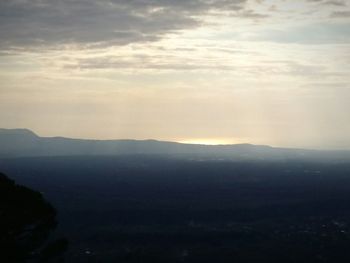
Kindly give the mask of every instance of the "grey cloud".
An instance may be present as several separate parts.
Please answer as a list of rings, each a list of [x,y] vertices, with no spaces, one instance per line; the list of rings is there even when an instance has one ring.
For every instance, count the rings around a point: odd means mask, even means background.
[[[308,2],[320,3],[322,4],[329,5],[342,6],[346,6],[346,4],[344,0],[308,0]]]
[[[236,16],[244,18],[248,18],[257,19],[266,18],[270,16],[266,14],[264,14],[259,13],[252,11],[254,10],[243,10],[243,11],[238,13]]]
[[[129,70],[129,69],[133,70],[137,69],[146,70],[169,70],[174,71],[209,70],[232,70],[236,68],[229,65],[220,64],[220,65],[194,59],[187,58],[185,61],[183,60],[172,61],[172,57],[139,55],[134,55],[131,59],[127,59],[122,56],[104,57],[84,59],[80,59],[75,62],[71,63],[67,63],[64,67],[66,69],[93,70],[114,70],[118,69]]]
[[[350,11],[335,11],[337,12],[333,12],[331,15],[332,18],[350,18]]]
[[[274,69],[274,73],[284,75],[298,76],[310,79],[317,79],[321,78],[324,79],[338,77],[342,78],[348,76],[348,74],[340,71],[336,71],[330,67],[326,64],[304,63],[296,61],[288,60],[264,60],[260,61],[268,67],[265,68],[270,68]]]
[[[329,5],[334,6],[343,7],[347,6],[346,1],[347,0],[306,0],[309,2],[313,3],[317,3],[321,5]]]
[[[260,31],[254,36],[248,38],[245,40],[256,41],[264,41],[280,43],[287,43],[310,44],[314,45],[323,44],[346,43],[350,40],[350,23],[332,23],[328,24],[324,23],[320,23],[318,24],[311,24],[302,26],[298,26],[292,27],[287,30],[272,30]]]
[[[333,0],[329,0],[331,1],[325,1],[324,4],[329,5],[338,6],[342,7],[346,6],[346,5],[345,1]]]
[[[121,45],[136,42],[157,40],[165,34],[173,31],[200,26],[202,22],[197,16],[213,11],[226,11],[236,12],[243,9],[246,0],[98,0],[10,0],[8,1],[0,1],[0,48],[5,49],[12,47],[34,46],[73,43],[106,43],[116,45]]]
[[[117,56],[106,56],[91,58],[78,59],[70,61],[66,61],[64,68],[70,70],[108,70],[106,71],[115,70],[133,70],[137,69],[142,70],[173,71],[224,71],[238,72],[253,76],[270,74],[281,75],[297,76],[301,78],[314,79],[336,77],[345,77],[344,73],[338,72],[334,72],[325,65],[307,64],[289,60],[263,60],[244,66],[227,62],[233,59],[222,60],[222,57],[215,60],[198,59],[185,57],[174,59],[171,55],[167,56],[139,54],[131,57]]]

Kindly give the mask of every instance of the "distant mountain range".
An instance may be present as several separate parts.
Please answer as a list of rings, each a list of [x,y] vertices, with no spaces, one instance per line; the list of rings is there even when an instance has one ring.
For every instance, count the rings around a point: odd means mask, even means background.
[[[298,149],[278,148],[273,147],[247,144],[219,145],[204,145],[188,144],[151,140],[95,140],[75,139],[60,137],[40,137],[33,132],[27,129],[0,129],[0,157],[27,157],[50,156],[105,155],[128,155],[141,154],[164,155],[169,155],[196,159],[207,158],[219,160],[223,159],[242,160],[281,160],[302,159],[329,160],[350,160],[350,151],[322,151]]]

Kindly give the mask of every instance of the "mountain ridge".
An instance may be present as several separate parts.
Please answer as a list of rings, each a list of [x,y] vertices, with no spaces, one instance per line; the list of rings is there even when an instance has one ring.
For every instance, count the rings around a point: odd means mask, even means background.
[[[0,128],[0,136],[3,135],[7,135],[16,136],[14,135],[21,136],[26,136],[41,137],[37,135],[37,134],[30,130],[25,128],[18,128],[12,129]]]
[[[247,143],[237,144],[210,145],[200,144],[193,144],[165,141],[161,141],[152,139],[142,140],[125,139],[107,140],[67,138],[58,136],[54,137],[43,137],[39,136],[29,129],[0,129],[0,157],[20,157],[43,156],[59,156],[82,155],[114,155],[137,154],[163,154],[179,156],[190,156],[211,158],[240,159],[269,159],[277,160],[319,156],[328,156],[340,158],[343,155],[350,159],[350,151],[326,151],[272,147],[267,145],[255,145]]]

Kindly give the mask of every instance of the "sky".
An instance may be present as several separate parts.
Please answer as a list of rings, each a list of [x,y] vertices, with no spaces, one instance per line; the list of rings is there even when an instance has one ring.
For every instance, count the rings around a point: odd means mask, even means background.
[[[154,139],[192,143],[221,144],[249,143],[298,148],[337,149],[350,149],[350,0],[98,0],[0,0],[0,128],[28,128],[42,136],[61,136],[77,138],[116,139]]]

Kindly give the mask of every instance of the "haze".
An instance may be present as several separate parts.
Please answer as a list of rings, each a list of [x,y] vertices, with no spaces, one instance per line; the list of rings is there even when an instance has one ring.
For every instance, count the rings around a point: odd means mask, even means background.
[[[264,1],[252,0],[173,0],[130,0],[58,0],[10,0],[0,2],[0,126],[4,128],[28,128],[43,136],[57,136],[104,139],[111,138],[155,139],[162,140],[212,144],[245,142],[277,146],[334,149],[350,149],[350,86],[350,2],[345,0]]]

